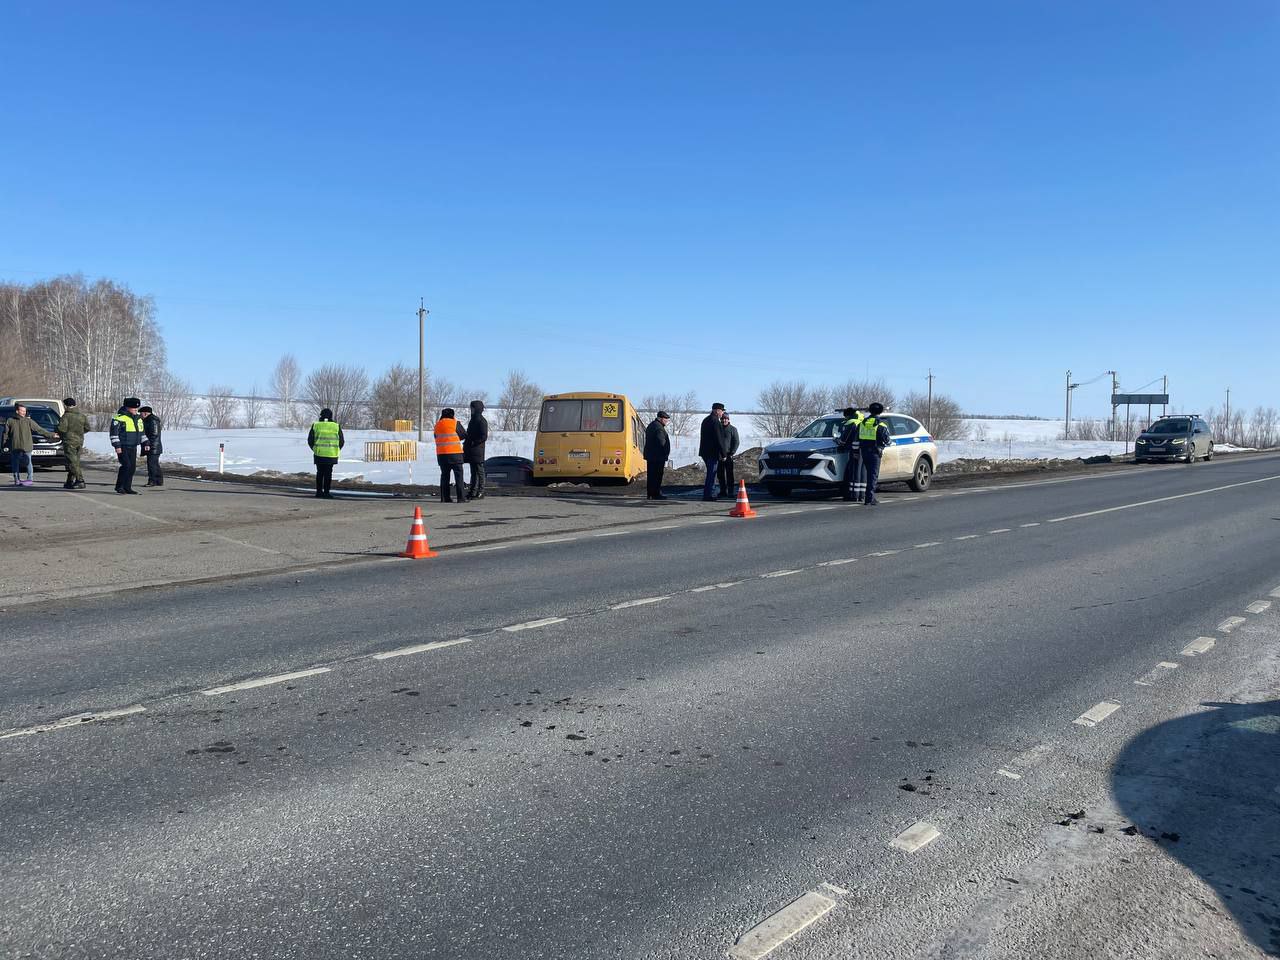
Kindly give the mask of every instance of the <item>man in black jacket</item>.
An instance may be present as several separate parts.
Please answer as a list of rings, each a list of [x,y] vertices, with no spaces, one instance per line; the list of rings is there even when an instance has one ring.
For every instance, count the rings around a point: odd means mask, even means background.
[[[883,450],[890,444],[891,439],[888,427],[881,417],[885,407],[876,401],[869,406],[869,414],[859,424],[859,453],[866,475],[865,506],[878,505],[876,498],[879,471]]]
[[[647,467],[647,498],[653,500],[667,499],[661,492],[662,479],[666,464],[670,456],[670,440],[666,427],[671,418],[669,413],[660,410],[646,429],[643,454]]]
[[[139,413],[142,418],[145,438],[142,451],[146,457],[148,477],[146,487],[155,487],[162,486],[164,481],[163,474],[160,464],[160,456],[163,452],[162,439],[162,420],[155,414],[150,406],[139,407]]]
[[[129,397],[124,399],[119,410],[111,421],[109,437],[120,464],[117,475],[115,490],[118,494],[136,495],[137,491],[133,490],[132,485],[136,467],[137,448],[145,441],[144,425],[137,412],[141,402],[137,397]]]
[[[706,470],[702,500],[707,501],[714,501],[713,491],[720,464],[725,454],[725,438],[721,421],[725,408],[722,403],[714,403],[711,412],[701,423],[698,455],[703,459]]]
[[[473,400],[470,404],[471,415],[466,430],[463,454],[464,463],[471,465],[467,499],[482,499],[485,494],[485,451],[489,428],[487,420],[483,415],[484,403],[480,400]]]
[[[733,499],[736,495],[735,464],[733,458],[739,449],[740,439],[737,428],[731,422],[730,416],[726,412],[721,419],[724,441],[725,454],[721,461],[718,473],[719,477],[720,492],[719,496],[723,499]]]

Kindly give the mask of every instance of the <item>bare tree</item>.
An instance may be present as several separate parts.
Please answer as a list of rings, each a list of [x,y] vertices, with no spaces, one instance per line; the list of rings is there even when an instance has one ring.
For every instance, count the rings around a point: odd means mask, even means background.
[[[241,402],[242,424],[245,428],[252,429],[257,428],[262,422],[264,410],[264,404],[259,394],[259,386],[255,383],[251,388],[249,396]]]
[[[967,432],[958,403],[945,394],[935,393],[930,401],[926,393],[912,390],[901,399],[895,409],[908,415],[923,423],[935,440],[965,439]]]
[[[298,412],[296,408],[301,382],[301,372],[296,358],[291,354],[285,354],[279,360],[274,368],[269,386],[272,393],[279,399],[278,422],[281,427],[292,427],[298,424]]]
[[[832,409],[854,406],[864,410],[873,402],[880,402],[888,410],[895,410],[898,406],[897,399],[893,391],[882,377],[871,379],[850,379],[831,388],[830,397]]]
[[[307,376],[301,390],[301,397],[312,405],[316,412],[326,407],[332,410],[335,421],[354,427],[362,426],[367,420],[364,405],[369,386],[368,376],[364,369],[357,366],[330,363],[322,366]]]
[[[775,437],[792,436],[829,407],[831,394],[827,387],[814,386],[798,381],[775,381],[760,391],[757,402],[760,412],[756,418],[759,430],[764,436]]]
[[[215,429],[229,429],[236,426],[236,410],[238,403],[234,396],[234,386],[214,384],[209,387],[205,400],[205,408],[207,425]]]
[[[696,392],[691,390],[682,394],[670,393],[650,394],[641,399],[640,409],[643,419],[647,421],[653,418],[660,409],[671,414],[671,420],[667,428],[669,433],[674,436],[684,436],[690,434],[699,423],[700,416],[705,415],[699,408]]]
[[[503,430],[524,431],[536,430],[539,420],[543,390],[539,385],[528,379],[522,371],[513,369],[508,372],[502,386],[497,404],[497,429]]]
[[[165,424],[171,429],[186,429],[191,426],[198,412],[199,403],[195,397],[191,384],[166,370],[152,376],[144,389],[143,394],[151,405],[157,407],[157,413],[164,418]]]
[[[371,418],[375,426],[389,420],[404,419],[417,421],[418,415],[418,371],[398,362],[386,370],[372,385],[369,406]]]
[[[1280,426],[1280,413],[1273,407],[1266,408],[1259,406],[1255,410],[1250,421],[1249,430],[1248,445],[1260,449],[1266,449],[1277,445],[1280,440],[1280,435],[1277,430]]]

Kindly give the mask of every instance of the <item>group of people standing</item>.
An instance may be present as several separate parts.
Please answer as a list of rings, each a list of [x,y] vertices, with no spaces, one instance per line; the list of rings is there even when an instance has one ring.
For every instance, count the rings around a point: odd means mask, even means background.
[[[891,441],[888,427],[880,418],[884,411],[883,404],[872,402],[865,413],[854,407],[845,408],[841,413],[845,417],[836,445],[848,454],[842,481],[842,498],[847,501],[858,502],[874,507],[878,502],[875,497],[882,454]]]
[[[132,489],[137,466],[137,456],[140,449],[146,460],[148,474],[147,487],[163,486],[164,478],[159,459],[163,451],[162,422],[150,406],[142,405],[140,398],[126,397],[111,422],[109,433],[110,441],[119,463],[115,488],[117,494],[137,495],[138,491]],[[63,402],[74,407],[74,399]]]
[[[739,433],[722,403],[714,403],[708,416],[701,421],[698,453],[707,468],[702,500],[710,501],[716,500],[715,485],[719,483],[718,498],[733,499],[736,484],[733,458],[741,445]],[[643,456],[646,462],[647,498],[653,500],[667,499],[661,491],[663,475],[670,456],[671,446],[667,427],[672,418],[668,412],[660,409],[646,429]]]

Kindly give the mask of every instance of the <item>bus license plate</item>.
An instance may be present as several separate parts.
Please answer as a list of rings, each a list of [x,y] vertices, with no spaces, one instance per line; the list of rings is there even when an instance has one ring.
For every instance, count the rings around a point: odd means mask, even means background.
[[[590,459],[590,451],[582,450],[571,450],[568,455],[570,459]]]

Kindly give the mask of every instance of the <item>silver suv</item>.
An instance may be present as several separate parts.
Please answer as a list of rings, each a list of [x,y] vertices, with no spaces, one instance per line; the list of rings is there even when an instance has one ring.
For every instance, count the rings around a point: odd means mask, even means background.
[[[1190,464],[1197,459],[1212,460],[1214,453],[1214,442],[1209,424],[1197,414],[1163,416],[1140,434],[1135,443],[1135,462],[1147,462],[1161,460],[1180,460]]]

